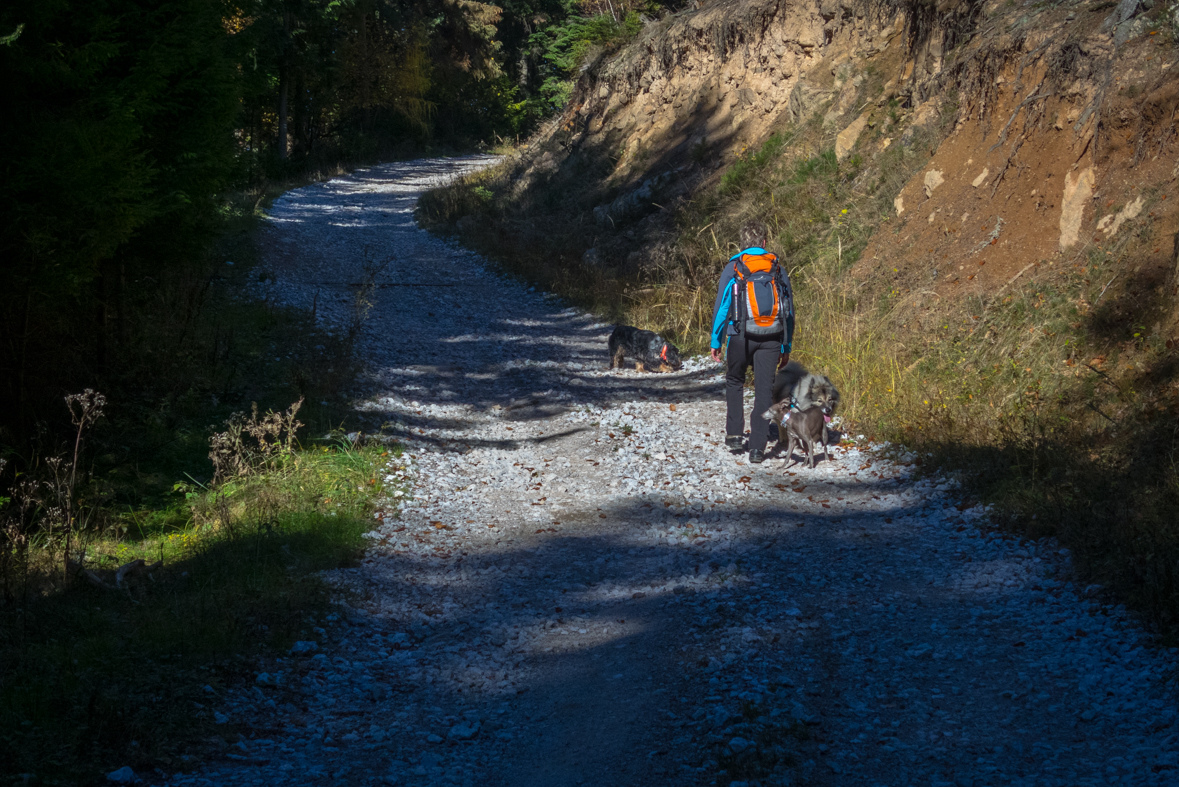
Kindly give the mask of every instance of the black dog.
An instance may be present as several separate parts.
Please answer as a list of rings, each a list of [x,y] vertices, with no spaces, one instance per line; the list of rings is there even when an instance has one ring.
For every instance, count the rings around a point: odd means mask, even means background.
[[[636,361],[636,370],[640,372],[649,371],[672,372],[682,368],[682,362],[677,348],[654,332],[643,330],[630,326],[618,325],[610,335],[608,345],[611,358],[611,369],[622,367],[624,358],[629,357]]]

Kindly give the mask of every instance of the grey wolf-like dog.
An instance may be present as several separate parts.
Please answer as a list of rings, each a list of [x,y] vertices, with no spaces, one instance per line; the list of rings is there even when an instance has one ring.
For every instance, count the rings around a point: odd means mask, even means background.
[[[804,410],[816,405],[826,407],[828,416],[834,416],[840,401],[840,393],[828,376],[811,373],[797,361],[790,361],[786,367],[778,371],[775,377],[772,396],[773,402],[791,401],[798,410]]]
[[[787,413],[805,411],[818,406],[824,416],[823,427],[823,439],[825,456],[828,437],[826,425],[837,411],[841,397],[838,389],[828,376],[809,372],[803,365],[795,361],[791,361],[775,375],[772,397],[774,404],[763,417],[777,424],[779,445],[787,444],[789,435],[783,425]],[[776,420],[773,416],[776,408],[780,415]],[[778,408],[779,403],[785,406]]]

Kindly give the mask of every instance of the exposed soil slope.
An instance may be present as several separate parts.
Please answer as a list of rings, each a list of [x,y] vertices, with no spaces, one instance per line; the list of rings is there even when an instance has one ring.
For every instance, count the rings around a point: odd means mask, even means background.
[[[653,24],[624,53],[589,68],[564,116],[532,144],[516,165],[512,207],[525,215],[549,214],[576,228],[592,264],[624,267],[638,245],[666,243],[678,201],[692,198],[722,165],[777,131],[810,123],[841,158],[858,154],[870,164],[864,185],[888,176],[884,153],[892,145],[927,145],[931,159],[896,196],[894,222],[875,238],[856,275],[880,279],[875,289],[899,286],[956,298],[1001,287],[1030,264],[1071,261],[1090,249],[1109,250],[1113,242],[1131,258],[1114,294],[1138,302],[1145,293],[1154,320],[1174,317],[1175,235],[1179,214],[1173,194],[1179,148],[1175,120],[1179,89],[1173,10],[1163,4],[952,2],[937,5],[842,1],[788,2],[713,2]],[[646,248],[642,258],[659,258],[659,249]]]

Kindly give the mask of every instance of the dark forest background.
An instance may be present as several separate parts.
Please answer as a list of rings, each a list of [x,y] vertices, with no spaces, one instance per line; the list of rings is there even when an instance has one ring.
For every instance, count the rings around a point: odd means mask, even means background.
[[[206,708],[208,687],[249,679],[247,655],[283,652],[311,626],[330,626],[330,592],[315,572],[353,564],[391,480],[400,448],[347,436],[364,428],[350,405],[357,366],[351,344],[365,312],[363,287],[357,291],[354,326],[328,335],[308,313],[243,296],[268,273],[257,261],[253,234],[270,198],[288,189],[378,161],[512,146],[561,107],[586,60],[627,41],[659,7],[630,0],[513,0],[502,5],[456,0],[11,0],[0,5],[0,484],[0,783],[89,785],[117,767],[181,769],[232,743],[232,732]]]
[[[212,267],[219,236],[272,189],[336,168],[433,152],[457,152],[520,138],[563,104],[584,59],[633,35],[659,6],[630,0],[512,0],[500,6],[468,0],[12,0],[0,9],[0,140],[0,446],[19,449],[46,427],[66,419],[61,396],[85,387],[101,388],[116,407],[133,399],[159,410],[159,402],[218,394],[216,358],[228,356],[234,337],[216,326],[200,325],[209,296],[225,269]]]

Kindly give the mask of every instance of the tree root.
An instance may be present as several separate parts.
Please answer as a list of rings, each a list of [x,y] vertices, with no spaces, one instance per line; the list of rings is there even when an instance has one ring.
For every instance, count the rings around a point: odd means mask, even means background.
[[[145,577],[153,581],[152,572],[163,566],[163,560],[150,564],[142,559],[133,560],[112,571],[96,571],[88,569],[84,566],[85,552],[76,560],[66,556],[66,567],[67,575],[79,578],[100,589],[111,591],[126,591],[130,597],[133,586],[139,584]],[[103,576],[109,574],[109,578]]]

